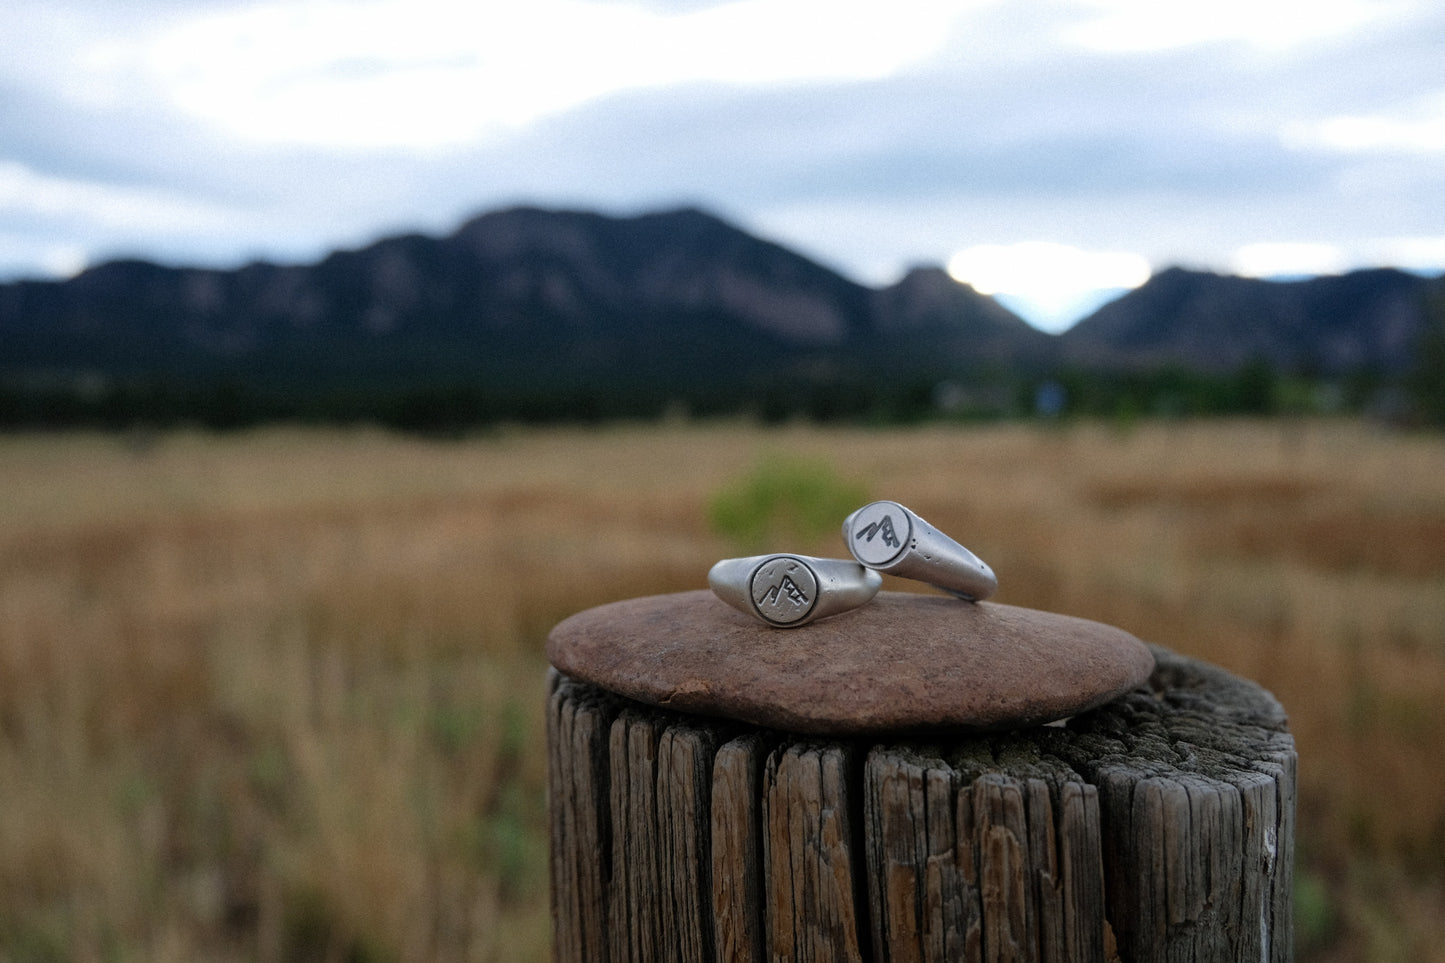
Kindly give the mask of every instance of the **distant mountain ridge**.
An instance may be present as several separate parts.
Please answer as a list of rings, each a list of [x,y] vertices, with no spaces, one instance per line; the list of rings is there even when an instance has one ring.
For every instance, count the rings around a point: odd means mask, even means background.
[[[112,379],[158,378],[197,382],[218,378],[296,391],[343,384],[353,391],[464,384],[492,393],[632,392],[639,397],[703,397],[800,384],[835,384],[843,394],[1004,372],[1032,375],[1067,365],[1103,370],[1172,365],[1207,371],[1229,370],[1258,359],[1283,367],[1343,371],[1366,365],[1400,371],[1424,325],[1424,298],[1443,283],[1385,269],[1283,284],[1170,268],[1059,336],[1043,334],[997,303],[935,268],[917,268],[891,287],[867,288],[801,255],[691,207],[631,217],[520,207],[483,214],[447,236],[398,235],[306,265],[253,264],[234,270],[165,267],[141,261],[107,262],[66,281],[0,284],[0,384],[84,375]]]
[[[924,367],[971,369],[976,363],[970,339],[981,334],[1021,359],[1039,351],[1048,340],[990,300],[952,282],[939,303],[913,304],[854,283],[825,267],[692,208],[620,219],[584,212],[514,208],[479,216],[445,239],[414,235],[387,238],[359,250],[338,252],[309,267],[254,264],[232,271],[163,267],[133,260],[104,264],[63,282],[22,282],[0,285],[0,373],[45,370],[95,371],[124,376],[158,371],[194,376],[218,372],[273,378],[483,378],[495,383],[572,383],[622,378],[684,384],[776,374],[805,365],[868,366],[881,359],[896,364],[915,341],[951,355],[930,357]]]
[[[1445,295],[1445,283],[1392,269],[1374,269],[1294,281],[1264,280],[1171,268],[1153,276],[1146,284],[1097,310],[1061,336],[1062,358],[1080,366],[1147,368],[1171,363],[1203,371],[1230,371],[1253,361],[1265,361],[1280,369],[1338,374],[1367,369],[1398,372],[1408,366],[1423,328],[1426,297]]]

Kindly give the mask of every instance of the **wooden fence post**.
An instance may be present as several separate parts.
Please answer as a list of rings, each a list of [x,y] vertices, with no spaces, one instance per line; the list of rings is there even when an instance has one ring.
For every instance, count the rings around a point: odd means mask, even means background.
[[[1290,960],[1296,757],[1281,707],[1265,690],[1210,665],[1155,648],[1156,668],[1148,684],[1058,726],[1038,726],[1005,733],[828,738],[673,712],[633,701],[554,671],[549,678],[550,809],[555,956],[560,962],[703,961],[1208,960]]]

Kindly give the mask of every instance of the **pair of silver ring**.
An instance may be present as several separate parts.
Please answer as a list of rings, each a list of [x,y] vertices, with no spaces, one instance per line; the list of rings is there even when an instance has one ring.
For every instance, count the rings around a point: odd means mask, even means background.
[[[817,558],[793,554],[774,554],[722,560],[713,566],[708,577],[713,592],[722,600],[774,627],[796,627],[859,607],[872,599],[882,586],[881,572],[920,580],[966,600],[982,600],[997,592],[997,579],[990,567],[974,554],[899,503],[885,500],[873,502],[851,513],[842,524],[843,537],[856,561]]]

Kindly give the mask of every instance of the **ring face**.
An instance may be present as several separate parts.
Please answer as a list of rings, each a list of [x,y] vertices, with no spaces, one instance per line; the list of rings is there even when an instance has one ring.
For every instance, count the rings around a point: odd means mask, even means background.
[[[811,568],[800,559],[792,556],[781,555],[769,558],[754,571],[750,580],[749,596],[758,615],[765,621],[775,625],[786,626],[801,622],[811,613],[818,599],[818,578]]]
[[[854,561],[779,553],[770,555],[720,560],[708,572],[708,582],[715,595],[722,601],[775,628],[795,628],[857,608],[872,599],[882,586],[882,575]]]
[[[871,503],[858,511],[851,519],[851,535],[849,547],[853,555],[863,564],[869,566],[886,566],[901,555],[912,540],[912,523],[910,513],[897,503],[885,500]]]
[[[869,503],[848,516],[842,526],[843,537],[855,559],[868,568],[893,575],[920,580],[967,600],[977,601],[991,597],[997,590],[997,579],[990,567],[967,549],[897,502],[883,500]]]

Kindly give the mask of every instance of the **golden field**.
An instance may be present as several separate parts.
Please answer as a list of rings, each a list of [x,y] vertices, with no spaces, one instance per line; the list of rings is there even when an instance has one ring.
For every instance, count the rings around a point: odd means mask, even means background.
[[[988,559],[1000,576],[999,600],[1097,619],[1260,681],[1286,705],[1301,757],[1297,937],[1302,959],[1445,960],[1445,437],[1391,433],[1362,423],[1293,421],[981,426],[867,430],[723,423],[497,431],[461,441],[430,441],[366,430],[270,429],[231,435],[0,437],[0,960],[540,960],[548,958],[543,637],[566,614],[621,597],[703,587],[708,566],[740,548],[709,527],[709,505],[763,464],[832,468],[839,488],[902,501]],[[839,554],[837,531],[774,529],[770,549]]]

